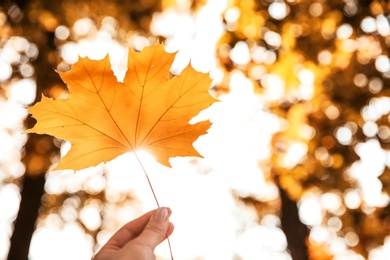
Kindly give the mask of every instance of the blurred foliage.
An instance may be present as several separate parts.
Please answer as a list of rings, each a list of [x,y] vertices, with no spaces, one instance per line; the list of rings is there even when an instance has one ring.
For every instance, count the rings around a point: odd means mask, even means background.
[[[256,0],[230,0],[223,16],[226,31],[216,48],[216,54],[225,77],[216,88],[221,92],[228,92],[231,73],[238,70],[244,73],[254,85],[254,92],[265,97],[269,111],[279,116],[282,130],[274,136],[272,143],[273,154],[270,162],[262,162],[262,166],[269,169],[268,177],[277,183],[293,200],[301,202],[308,193],[319,197],[331,194],[341,201],[340,205],[326,209],[321,224],[335,231],[338,237],[348,239],[348,234],[355,233],[358,237],[358,243],[347,243],[351,249],[367,258],[369,251],[382,244],[384,239],[390,232],[390,207],[389,203],[373,205],[365,201],[363,185],[351,172],[361,158],[356,151],[357,144],[376,139],[384,150],[390,149],[389,109],[374,106],[389,96],[389,53],[390,37],[388,17],[390,5],[387,1],[329,0],[290,0],[286,1]],[[117,22],[112,37],[120,43],[131,45],[134,35],[140,35],[145,39],[156,41],[156,36],[150,35],[149,28],[153,13],[172,7],[183,8],[174,0],[103,1],[69,0],[56,1],[34,0],[18,2],[5,1],[0,8],[0,45],[1,49],[13,37],[22,36],[35,45],[39,51],[39,56],[30,56],[27,61],[33,65],[37,82],[37,100],[42,94],[56,98],[66,93],[66,89],[53,69],[60,64],[66,69],[60,51],[62,46],[70,42],[77,42],[89,37],[88,33],[76,34],[74,30],[75,22],[88,17],[97,28],[103,27],[104,17],[114,17]],[[94,205],[99,208],[103,217],[105,210],[122,204],[131,198],[132,194],[124,194],[112,200],[103,190],[95,191],[82,190],[43,195],[40,219],[54,214],[66,219],[65,210],[81,211],[85,206]],[[59,143],[51,138],[32,136],[23,153],[27,174],[44,174],[58,155]],[[309,238],[307,242],[310,259],[332,259],[328,241],[316,242]],[[255,207],[260,216],[280,210],[280,201],[263,202],[251,197],[244,197],[242,201]],[[390,171],[387,162],[378,176],[384,197],[390,196]],[[88,229],[79,218],[79,221],[96,242],[98,234],[104,227]],[[349,193],[357,194],[360,202],[355,206],[348,205],[347,197]],[[69,36],[62,38],[56,36],[55,32],[59,25],[69,31]],[[195,12],[207,1],[189,1],[191,10]],[[13,63],[13,78],[22,76],[19,63]],[[342,226],[336,229],[331,224],[340,219]],[[0,90],[0,96],[5,96],[4,82]],[[25,124],[32,125],[34,121],[29,118]],[[20,57],[28,57],[23,52]]]
[[[378,141],[383,149],[388,149],[389,137],[389,128],[388,109],[376,119],[364,118],[363,113],[371,104],[379,100],[374,98],[389,97],[389,51],[390,37],[388,16],[389,4],[384,1],[307,1],[263,1],[247,0],[243,1],[231,1],[224,15],[224,20],[227,30],[217,48],[218,57],[226,75],[237,69],[245,73],[255,86],[255,91],[270,97],[267,108],[281,118],[282,130],[274,136],[272,161],[269,166],[272,173],[271,177],[286,191],[292,199],[299,201],[305,193],[310,192],[317,194],[334,194],[344,203],[332,210],[326,210],[323,224],[329,226],[329,221],[333,216],[342,220],[342,226],[337,232],[337,236],[344,237],[350,230],[359,236],[359,243],[352,245],[352,249],[366,257],[370,249],[382,244],[384,238],[390,233],[390,219],[388,202],[383,205],[370,205],[364,201],[364,193],[361,183],[351,175],[351,167],[361,159],[356,152],[356,145],[373,139]],[[310,259],[331,259],[328,243],[317,244],[312,241],[309,245]],[[389,168],[386,164],[379,178],[383,187],[382,194],[386,199],[390,195],[389,178]],[[357,191],[362,201],[359,207],[348,207],[345,203],[346,194],[351,191]],[[241,57],[249,53],[250,58],[243,62],[231,53],[240,49]],[[229,89],[227,78],[218,88],[225,91]],[[340,133],[345,129],[351,136],[344,140]],[[384,69],[379,63],[381,59],[385,61]],[[279,93],[268,94],[279,87]],[[369,126],[374,127],[372,131],[368,130]],[[257,211],[262,215],[263,208]]]

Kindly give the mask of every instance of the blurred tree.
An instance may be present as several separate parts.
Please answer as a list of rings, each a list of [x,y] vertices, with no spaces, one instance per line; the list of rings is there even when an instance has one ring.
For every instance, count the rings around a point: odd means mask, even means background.
[[[256,0],[230,0],[223,16],[226,31],[216,49],[218,58],[225,77],[216,89],[222,92],[228,91],[232,72],[241,71],[253,82],[255,92],[266,100],[266,109],[280,117],[281,131],[273,137],[273,154],[270,162],[260,162],[261,166],[269,170],[268,177],[280,187],[280,199],[266,202],[250,197],[240,197],[243,202],[254,207],[260,217],[269,212],[278,212],[281,216],[281,224],[287,238],[290,252],[294,259],[330,259],[338,252],[332,249],[332,239],[321,240],[313,234],[316,227],[326,228],[329,238],[342,238],[344,246],[365,257],[374,248],[381,245],[390,231],[390,174],[386,152],[390,141],[389,114],[389,83],[390,71],[389,60],[390,28],[388,19],[389,5],[386,1],[290,0],[286,1]],[[109,1],[75,0],[50,1],[46,0],[20,1],[2,1],[0,12],[7,15],[7,21],[0,29],[1,39],[7,39],[13,36],[23,36],[38,47],[39,56],[32,62],[37,84],[37,102],[42,94],[51,97],[66,95],[66,88],[53,69],[68,70],[70,65],[60,54],[66,43],[80,41],[89,37],[89,32],[75,34],[74,26],[77,21],[87,18],[97,27],[103,27],[105,17],[113,17],[119,22],[112,37],[123,44],[132,45],[133,34],[139,34],[153,42],[157,38],[149,34],[152,13],[175,5],[176,1],[168,0]],[[84,190],[59,194],[44,194],[45,175],[51,164],[58,159],[60,143],[49,136],[30,135],[25,147],[22,160],[26,167],[26,172],[20,182],[22,199],[12,238],[9,259],[27,259],[29,246],[38,215],[42,217],[61,210],[63,205],[71,205],[78,212],[83,206],[108,200],[104,190],[94,191]],[[323,215],[319,223],[303,218],[300,212],[308,196],[314,196],[321,207]],[[131,198],[131,194],[123,194],[113,202],[121,204]],[[198,10],[206,1],[191,1],[191,9]],[[83,227],[95,239],[101,228],[93,229]],[[35,122],[29,117],[25,125],[30,128]],[[367,160],[383,159],[367,166]]]
[[[26,173],[24,174],[21,186],[22,187],[20,209],[16,220],[13,234],[11,238],[11,246],[8,259],[27,259],[31,237],[34,231],[35,224],[38,214],[44,187],[44,175],[46,171],[51,164],[50,159],[53,153],[57,152],[58,148],[53,145],[51,138],[44,136],[31,136],[25,146],[26,152],[23,161],[26,166]],[[25,13],[15,4],[8,2],[2,6],[8,15],[8,24],[12,29],[8,34],[2,35],[3,40],[16,35],[22,35],[38,46],[40,53],[37,59],[33,62],[36,74],[38,84],[37,93],[40,93],[49,85],[57,81],[54,71],[47,68],[53,68],[53,65],[48,58],[49,54],[55,50],[54,46],[50,41],[51,35],[38,27],[33,23],[25,21]],[[25,123],[31,127],[34,122],[29,118]]]
[[[285,194],[291,199],[303,203],[305,195],[312,193],[323,199],[333,197],[337,203],[324,209],[325,215],[320,225],[330,228],[335,235],[344,239],[345,245],[366,258],[370,249],[381,245],[389,232],[389,175],[388,164],[381,160],[372,164],[382,164],[377,171],[365,172],[372,177],[360,177],[353,171],[361,167],[363,152],[359,151],[359,145],[375,140],[381,147],[379,154],[385,155],[389,136],[387,102],[389,79],[389,22],[387,17],[389,5],[383,1],[259,1],[247,0],[243,1],[231,1],[224,15],[227,31],[221,40],[218,50],[221,65],[226,71],[225,76],[235,70],[242,70],[256,87],[255,91],[265,95],[269,110],[281,117],[283,128],[273,139],[273,153],[271,165],[272,177],[281,189],[282,202],[281,207],[282,223],[293,259],[303,259],[305,247],[298,248],[291,242],[298,239],[303,246],[309,240],[309,259],[326,259],[326,255],[333,255],[329,249],[330,241],[317,242],[303,232],[298,233],[288,226],[301,226],[296,210],[294,215],[283,216],[289,209]],[[376,181],[376,176],[380,176],[382,191],[377,191],[378,201],[369,201],[369,189],[362,179]],[[384,106],[378,116],[372,111],[374,103],[378,105],[381,100]],[[349,194],[358,194],[359,205],[351,205]],[[336,229],[331,225],[340,220],[342,225]],[[351,240],[352,234],[359,239]],[[221,89],[229,89],[225,84]],[[380,202],[380,197],[384,198],[384,203]]]

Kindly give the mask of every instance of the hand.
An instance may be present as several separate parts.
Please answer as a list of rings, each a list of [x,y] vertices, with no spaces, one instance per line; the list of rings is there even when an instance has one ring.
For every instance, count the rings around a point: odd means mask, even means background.
[[[156,246],[172,234],[174,228],[173,224],[169,222],[169,217],[171,213],[170,208],[162,207],[149,212],[125,225],[113,235],[110,239],[95,256],[92,260],[129,260],[133,259],[140,260],[155,260],[154,250]]]

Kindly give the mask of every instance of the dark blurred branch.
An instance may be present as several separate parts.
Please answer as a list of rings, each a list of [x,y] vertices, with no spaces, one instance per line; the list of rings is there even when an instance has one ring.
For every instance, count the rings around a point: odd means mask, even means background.
[[[279,188],[280,195],[282,203],[281,210],[281,225],[284,232],[286,236],[289,250],[293,260],[303,260],[308,259],[308,256],[306,243],[307,237],[309,232],[307,226],[302,223],[299,218],[299,214],[298,210],[297,203],[291,199],[289,197],[283,189]]]
[[[14,231],[10,240],[11,245],[8,255],[8,260],[23,260],[28,258],[30,243],[35,229],[41,203],[41,198],[44,193],[45,175],[51,164],[51,158],[58,153],[58,149],[53,142],[53,138],[48,136],[31,134],[24,148],[25,152],[21,161],[26,165],[26,170],[21,185],[21,200],[18,214],[14,226]],[[34,1],[21,1],[12,1],[17,4],[23,13],[23,19],[13,24],[14,33],[24,37],[38,46],[39,54],[38,58],[32,62],[35,72],[37,88],[35,104],[41,97],[43,92],[59,81],[59,77],[53,70],[54,65],[50,62],[49,55],[57,49],[52,38],[53,33],[47,31],[35,21],[31,21],[28,15],[32,7],[29,5]],[[36,123],[30,116],[25,121],[26,128],[31,128]]]
[[[35,223],[38,216],[38,211],[41,204],[41,198],[43,194],[44,190],[45,177],[44,173],[34,176],[25,175],[21,194],[21,199],[19,212],[15,224],[15,228],[13,234],[11,238],[11,245],[8,257],[8,260],[21,260],[28,259],[29,248],[32,236],[35,229]]]

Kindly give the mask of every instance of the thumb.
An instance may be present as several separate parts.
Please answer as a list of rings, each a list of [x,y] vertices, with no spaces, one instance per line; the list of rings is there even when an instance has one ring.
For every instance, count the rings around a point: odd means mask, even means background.
[[[158,208],[149,220],[145,227],[143,231],[136,239],[140,243],[148,246],[153,249],[164,240],[167,236],[169,225],[169,216],[171,212],[169,208],[161,207],[163,208]]]

